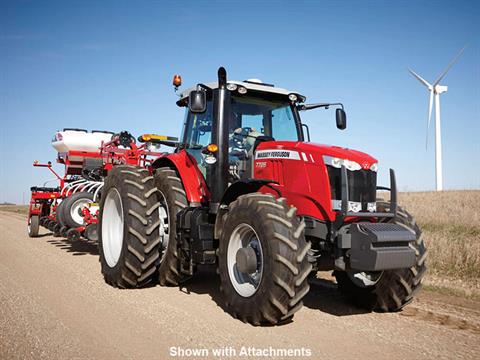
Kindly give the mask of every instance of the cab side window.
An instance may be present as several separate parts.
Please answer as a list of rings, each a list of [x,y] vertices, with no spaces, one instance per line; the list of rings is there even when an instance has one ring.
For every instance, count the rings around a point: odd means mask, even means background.
[[[196,160],[200,169],[205,177],[206,172],[206,168],[203,162],[203,157],[201,152],[204,147],[211,143],[213,116],[213,103],[211,99],[207,103],[207,110],[203,113],[192,113],[187,110],[186,119],[184,127],[184,143],[186,146],[187,150]]]

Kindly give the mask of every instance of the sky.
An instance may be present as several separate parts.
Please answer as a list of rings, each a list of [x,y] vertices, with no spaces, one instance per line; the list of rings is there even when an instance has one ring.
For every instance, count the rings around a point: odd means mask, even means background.
[[[33,160],[55,162],[56,154],[50,143],[56,131],[65,127],[119,131],[128,130],[134,134],[149,133],[176,136],[180,134],[185,109],[175,106],[177,98],[171,84],[173,74],[181,74],[185,88],[200,82],[215,81],[218,66],[225,66],[229,79],[241,80],[254,78],[302,93],[309,102],[343,102],[347,113],[348,127],[344,132],[335,128],[334,111],[321,109],[305,113],[303,119],[310,129],[313,142],[349,147],[366,152],[379,160],[379,184],[388,184],[388,168],[396,169],[398,188],[403,191],[422,191],[435,189],[434,150],[434,126],[430,126],[428,150],[425,144],[429,92],[407,72],[409,66],[432,83],[460,49],[467,44],[465,52],[441,83],[450,87],[441,97],[442,133],[444,165],[444,188],[449,189],[480,189],[480,167],[477,157],[480,152],[480,1],[210,1],[0,1],[0,203],[29,201],[29,186],[41,185],[52,177],[46,169],[32,167]]]

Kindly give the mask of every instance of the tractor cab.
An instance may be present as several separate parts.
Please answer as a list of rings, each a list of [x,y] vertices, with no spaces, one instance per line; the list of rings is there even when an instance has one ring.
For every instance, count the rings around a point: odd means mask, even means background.
[[[228,134],[228,170],[229,183],[253,177],[252,164],[256,147],[262,142],[282,140],[287,141],[303,141],[304,138],[295,100],[301,96],[281,88],[276,88],[271,85],[261,83],[257,80],[248,80],[243,82],[230,80],[226,87],[231,94],[228,114],[225,119],[225,130]],[[194,88],[188,89],[181,95],[180,106],[186,106],[186,113],[184,127],[182,134],[182,145],[196,160],[198,165],[206,178],[208,166],[217,163],[215,153],[208,150],[208,145],[212,144],[212,135],[215,120],[213,90],[219,86],[213,83],[202,87],[205,97],[205,106],[199,111],[187,106],[189,97]]]
[[[258,191],[267,181],[280,195],[298,199],[294,204],[302,215],[308,215],[315,219],[334,220],[341,201],[340,191],[336,191],[341,181],[340,170],[328,168],[328,172],[337,174],[330,184],[326,171],[329,159],[338,159],[364,163],[370,175],[357,181],[356,188],[363,189],[361,195],[356,191],[351,191],[354,202],[350,201],[350,208],[361,209],[369,206],[372,210],[376,188],[376,173],[376,160],[366,154],[345,149],[310,143],[308,127],[301,123],[300,112],[321,107],[325,108],[336,107],[337,128],[344,130],[346,126],[346,116],[341,103],[305,104],[306,97],[296,92],[264,83],[257,79],[241,81],[227,80],[225,70],[220,67],[218,82],[199,84],[183,91],[176,105],[187,108],[181,140],[177,151],[184,150],[193,157],[211,193],[210,206],[211,212],[215,213],[222,204],[228,205],[229,200],[244,192],[251,191],[254,183]],[[322,204],[323,209],[319,209],[317,204]]]

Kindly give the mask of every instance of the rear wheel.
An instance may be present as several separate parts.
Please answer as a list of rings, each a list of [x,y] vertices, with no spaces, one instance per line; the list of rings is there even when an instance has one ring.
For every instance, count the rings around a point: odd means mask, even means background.
[[[241,196],[230,204],[228,213],[224,216],[219,251],[219,271],[221,282],[221,289],[227,306],[231,313],[243,321],[258,325],[265,323],[275,324],[289,319],[303,306],[302,299],[310,290],[306,279],[312,268],[305,257],[311,245],[306,242],[304,235],[305,224],[296,217],[296,209],[287,205],[285,199],[275,199],[273,196],[259,193],[253,193]]]
[[[406,211],[398,207],[397,216],[395,222],[407,227],[415,232],[417,239],[411,246],[415,249],[416,255],[416,264],[410,268],[392,270],[388,270],[377,272],[349,272],[335,271],[334,274],[337,280],[339,290],[355,305],[365,309],[370,310],[386,312],[399,310],[412,301],[414,297],[421,287],[421,281],[425,274],[426,270],[425,260],[426,256],[426,249],[422,239],[421,231],[412,216]],[[378,203],[378,207],[385,212],[387,204]]]
[[[37,215],[33,215],[29,217],[27,226],[27,230],[29,237],[37,237],[39,232],[39,216]]]
[[[99,250],[102,273],[107,283],[115,287],[126,288],[138,288],[156,280],[157,271],[160,255],[160,240],[159,231],[160,221],[158,209],[160,205],[157,199],[158,191],[155,186],[154,179],[147,170],[134,166],[120,165],[113,168],[106,179],[102,194],[98,227],[99,231]]]
[[[176,224],[177,213],[188,206],[188,202],[184,188],[181,180],[173,169],[166,167],[156,169],[155,178],[155,184],[159,191],[159,197],[160,205],[159,209],[160,225],[159,229],[161,241],[161,261],[159,271],[159,283],[163,286],[177,286],[181,281],[185,279],[185,276],[179,272],[179,260],[177,247]]]

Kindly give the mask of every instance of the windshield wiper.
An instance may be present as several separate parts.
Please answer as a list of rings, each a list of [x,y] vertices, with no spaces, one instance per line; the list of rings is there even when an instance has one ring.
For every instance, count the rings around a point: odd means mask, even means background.
[[[330,106],[339,106],[343,109],[344,107],[342,103],[316,103],[312,104],[306,104],[298,105],[297,108],[300,111],[304,111],[322,107],[326,109],[329,109]]]

